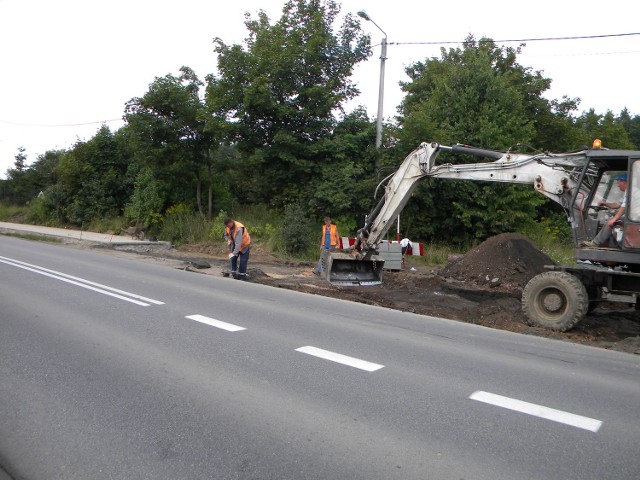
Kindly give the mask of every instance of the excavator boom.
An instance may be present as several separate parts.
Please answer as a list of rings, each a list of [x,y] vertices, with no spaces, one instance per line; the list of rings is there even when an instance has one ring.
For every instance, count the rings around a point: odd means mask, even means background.
[[[378,247],[395,219],[405,206],[420,181],[427,178],[439,178],[529,184],[542,194],[565,207],[572,204],[580,183],[578,177],[588,161],[583,153],[558,155],[546,154],[531,155],[487,150],[463,145],[443,146],[435,143],[423,143],[408,155],[395,173],[381,182],[384,186],[384,195],[376,206],[367,217],[364,227],[357,232],[355,247],[350,251],[332,253],[326,263],[327,280],[333,285],[381,285],[384,260],[378,253]],[[437,156],[443,151],[492,159],[492,162],[463,164],[435,164]]]

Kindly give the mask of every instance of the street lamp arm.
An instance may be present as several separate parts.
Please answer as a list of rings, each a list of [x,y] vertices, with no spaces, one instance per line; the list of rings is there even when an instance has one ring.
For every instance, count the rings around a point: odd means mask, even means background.
[[[357,15],[364,19],[373,23],[383,34],[386,40],[387,34],[364,10],[362,10],[357,12]]]

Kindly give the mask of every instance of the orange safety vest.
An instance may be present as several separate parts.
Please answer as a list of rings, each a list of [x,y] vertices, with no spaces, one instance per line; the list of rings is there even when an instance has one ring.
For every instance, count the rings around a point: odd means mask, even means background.
[[[338,248],[340,244],[338,233],[337,226],[331,223],[330,230],[330,245]],[[323,247],[326,233],[326,225],[323,224],[322,230],[321,247]]]
[[[233,223],[233,228],[232,232],[229,227],[225,227],[226,232],[228,237],[234,241],[238,228],[242,228],[242,238],[240,250],[241,251],[248,247],[251,243],[249,234],[245,226],[239,222],[235,221]]]

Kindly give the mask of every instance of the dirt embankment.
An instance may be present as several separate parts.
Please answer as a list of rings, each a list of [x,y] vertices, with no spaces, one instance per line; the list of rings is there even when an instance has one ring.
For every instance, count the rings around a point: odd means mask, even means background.
[[[329,285],[324,279],[313,274],[314,265],[310,263],[287,262],[276,259],[259,246],[253,247],[249,264],[250,281],[268,285],[365,303],[410,312],[441,317],[522,333],[548,337],[640,354],[640,313],[625,304],[604,303],[593,311],[570,332],[561,333],[526,325],[520,302],[522,290],[530,278],[544,271],[544,266],[554,263],[525,237],[517,234],[502,234],[489,239],[443,268],[436,270],[408,257],[405,269],[399,272],[385,271],[383,285],[375,287],[337,287]],[[211,274],[221,274],[228,266],[226,246],[208,244],[182,247],[169,254],[183,261],[183,267]]]

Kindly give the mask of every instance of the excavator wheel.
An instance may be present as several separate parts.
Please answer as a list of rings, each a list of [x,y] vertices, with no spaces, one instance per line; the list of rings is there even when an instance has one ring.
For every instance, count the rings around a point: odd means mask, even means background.
[[[522,306],[529,323],[534,326],[539,326],[561,332],[571,329],[586,315],[589,305],[589,299],[586,288],[578,278],[566,272],[553,271],[542,273],[532,278],[524,289],[522,297]]]

